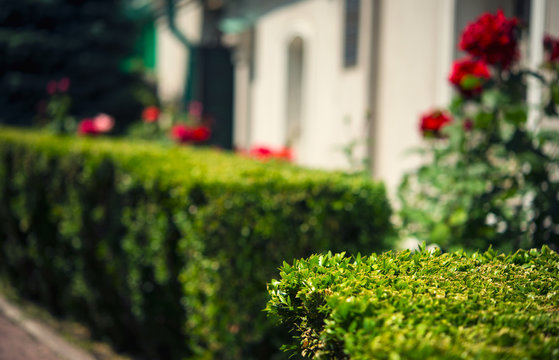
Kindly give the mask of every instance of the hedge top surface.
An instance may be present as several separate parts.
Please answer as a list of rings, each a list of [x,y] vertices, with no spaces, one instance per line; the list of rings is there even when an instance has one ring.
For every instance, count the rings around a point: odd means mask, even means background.
[[[300,341],[298,345],[288,347],[312,358],[391,359],[533,359],[559,359],[559,255],[545,246],[541,251],[533,250],[517,252],[509,255],[498,255],[493,251],[468,255],[462,252],[449,253],[409,252],[376,254],[366,257],[348,257],[343,254],[314,255],[304,260],[297,260],[291,265],[285,263],[281,269],[281,281],[274,280],[268,285],[271,298],[266,309],[269,313],[292,325]]]
[[[240,185],[251,186],[265,184],[273,189],[274,184],[280,181],[283,186],[291,184],[301,184],[319,181],[330,183],[334,186],[338,184],[354,189],[354,195],[364,197],[369,196],[367,189],[373,188],[385,190],[383,185],[357,176],[349,176],[341,172],[333,172],[305,169],[290,164],[273,161],[263,163],[259,161],[215,150],[190,147],[169,146],[143,141],[101,137],[97,138],[80,138],[65,136],[58,136],[39,131],[0,126],[0,144],[23,144],[27,147],[35,148],[46,154],[83,154],[100,158],[109,157],[132,173],[140,175],[145,179],[168,185],[189,184],[201,178],[207,184],[213,183],[222,185],[226,182],[230,186]]]

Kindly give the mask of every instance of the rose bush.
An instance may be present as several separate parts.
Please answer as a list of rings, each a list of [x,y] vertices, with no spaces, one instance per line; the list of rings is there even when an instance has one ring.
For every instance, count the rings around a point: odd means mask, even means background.
[[[202,118],[203,105],[199,101],[194,101],[189,104],[187,113],[180,110],[178,106],[169,103],[163,110],[157,106],[153,105],[146,107],[142,113],[142,121],[130,126],[128,130],[128,135],[133,138],[139,138],[149,140],[155,140],[163,142],[173,142],[181,144],[205,144],[210,140],[212,133],[209,123],[212,122],[210,118]]]
[[[84,119],[78,124],[77,131],[79,135],[97,135],[111,131],[114,126],[114,118],[110,115],[103,113],[99,113],[96,117],[92,118],[88,118]]]
[[[49,80],[45,88],[48,99],[40,101],[38,108],[38,112],[36,118],[38,125],[46,127],[49,131],[60,134],[63,133],[72,133],[76,128],[76,123],[75,118],[69,115],[69,112],[72,101],[68,93],[71,83],[70,79],[67,77],[63,77],[58,80]]]
[[[426,138],[426,146],[419,151],[428,161],[416,171],[405,176],[398,192],[402,205],[400,215],[405,234],[430,243],[435,243],[448,250],[456,248],[485,249],[491,246],[503,250],[548,245],[556,250],[559,245],[559,135],[556,129],[557,106],[559,102],[559,61],[557,40],[547,35],[544,41],[546,63],[538,69],[526,69],[519,66],[517,61],[520,57],[518,42],[521,34],[517,20],[507,18],[500,11],[495,14],[484,14],[476,21],[467,25],[458,46],[468,53],[468,57],[454,62],[449,80],[457,91],[445,117],[441,111],[421,116],[420,128],[424,135],[432,134],[437,136]],[[531,77],[542,87],[542,106],[529,106],[526,100],[527,84]]]

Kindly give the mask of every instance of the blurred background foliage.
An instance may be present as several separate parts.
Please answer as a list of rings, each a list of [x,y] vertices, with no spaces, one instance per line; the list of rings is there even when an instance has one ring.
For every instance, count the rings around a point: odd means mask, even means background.
[[[73,99],[69,113],[79,118],[91,116],[100,112],[109,113],[117,119],[116,130],[121,130],[129,123],[139,118],[145,102],[155,102],[155,88],[147,81],[138,67],[130,66],[130,59],[138,49],[137,43],[148,13],[137,13],[125,12],[124,2],[120,0],[0,0],[0,94],[0,106],[3,110],[0,114],[0,124],[31,125],[35,114],[40,112],[47,97],[46,86],[49,81],[67,77],[71,80],[69,95]]]

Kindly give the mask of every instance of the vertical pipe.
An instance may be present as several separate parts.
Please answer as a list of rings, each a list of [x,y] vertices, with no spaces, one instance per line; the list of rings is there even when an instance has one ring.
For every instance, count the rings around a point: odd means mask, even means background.
[[[530,19],[529,57],[528,62],[530,69],[536,69],[543,61],[543,47],[542,43],[545,31],[545,22],[546,16],[547,0],[532,0]],[[528,82],[528,89],[527,100],[529,108],[527,129],[536,129],[538,118],[538,108],[541,104],[542,100],[542,89],[541,85],[537,79],[531,77]]]
[[[369,112],[368,116],[369,126],[369,131],[367,143],[367,151],[369,156],[368,167],[369,173],[374,177],[376,156],[378,153],[377,143],[378,115],[377,107],[378,103],[378,86],[380,50],[380,37],[381,25],[380,23],[382,7],[382,0],[371,0],[371,11],[370,46],[368,59],[370,59],[369,70],[369,86],[368,90],[369,96]]]

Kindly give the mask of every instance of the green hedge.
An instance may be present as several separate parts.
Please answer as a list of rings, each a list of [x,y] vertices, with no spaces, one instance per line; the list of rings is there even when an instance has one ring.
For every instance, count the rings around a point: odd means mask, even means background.
[[[266,286],[284,259],[294,259],[329,249],[352,252],[385,249],[385,237],[392,232],[389,220],[391,211],[382,185],[342,174],[303,170],[287,164],[259,162],[236,156],[203,149],[171,147],[120,140],[61,137],[0,127],[0,271],[24,294],[45,304],[57,314],[74,317],[87,322],[95,333],[108,339],[121,349],[132,350],[149,358],[212,358],[229,359],[272,358],[282,340],[263,310],[267,300]]]
[[[540,250],[521,251],[508,255],[498,255],[493,251],[468,255],[462,252],[446,253],[424,251],[413,253],[408,251],[363,257],[348,257],[343,254],[314,255],[305,260],[296,260],[291,267],[286,262],[281,269],[281,281],[272,281],[269,285],[270,300],[267,307],[268,312],[290,326],[297,336],[298,343],[287,348],[314,359],[559,359],[559,255],[545,246]]]

